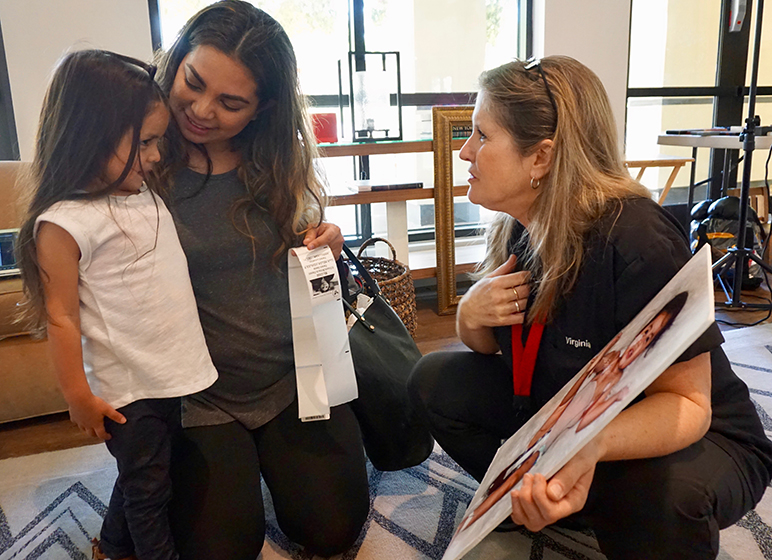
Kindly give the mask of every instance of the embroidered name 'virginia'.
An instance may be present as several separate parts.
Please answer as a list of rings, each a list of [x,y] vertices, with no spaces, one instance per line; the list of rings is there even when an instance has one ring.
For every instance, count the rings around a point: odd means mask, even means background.
[[[588,348],[592,348],[591,343],[587,340],[578,340],[567,336],[566,339],[566,344],[571,345],[577,348],[585,347]]]

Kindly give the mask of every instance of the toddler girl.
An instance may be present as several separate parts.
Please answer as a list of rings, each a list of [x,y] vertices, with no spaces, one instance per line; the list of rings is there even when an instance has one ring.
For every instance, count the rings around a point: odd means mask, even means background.
[[[29,180],[33,190],[27,218],[19,234],[19,259],[28,300],[28,314],[45,326],[55,370],[73,422],[86,432],[103,439],[117,462],[119,473],[93,557],[116,559],[135,556],[141,560],[177,559],[166,513],[171,494],[169,471],[171,439],[180,422],[180,397],[207,388],[218,377],[204,341],[183,252],[171,217],[163,201],[145,184],[153,165],[160,160],[159,148],[170,117],[163,94],[153,80],[155,69],[139,61],[105,51],[89,50],[68,54],[57,67],[43,103],[35,154]]]

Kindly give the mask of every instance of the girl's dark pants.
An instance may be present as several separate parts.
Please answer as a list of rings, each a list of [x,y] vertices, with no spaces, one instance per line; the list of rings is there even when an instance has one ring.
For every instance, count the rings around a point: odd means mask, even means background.
[[[180,398],[147,399],[134,402],[118,409],[127,419],[124,425],[105,418],[105,428],[112,438],[105,442],[110,452],[117,460],[119,474],[115,484],[101,532],[101,549],[108,557],[118,559],[134,554],[141,560],[174,560],[178,558],[169,526],[168,509],[172,491],[170,475],[171,441],[180,428]]]

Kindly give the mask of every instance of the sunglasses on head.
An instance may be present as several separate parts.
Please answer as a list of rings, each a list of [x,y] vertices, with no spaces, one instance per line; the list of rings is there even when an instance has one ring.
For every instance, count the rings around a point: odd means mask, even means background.
[[[524,67],[524,71],[530,71],[537,68],[545,87],[548,96],[555,112],[555,123],[557,127],[557,120],[558,112],[556,103],[548,83],[545,73],[541,64],[541,59],[534,58],[530,58]]]

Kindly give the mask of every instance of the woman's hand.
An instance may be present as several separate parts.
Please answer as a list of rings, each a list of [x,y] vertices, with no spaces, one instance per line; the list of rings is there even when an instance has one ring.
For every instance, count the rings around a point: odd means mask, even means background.
[[[547,482],[543,475],[525,474],[521,488],[511,491],[512,509],[512,519],[515,523],[525,526],[529,531],[537,532],[547,526],[580,510],[584,507],[593,478],[596,465],[602,454],[597,438],[591,441],[570,460],[566,465]]]
[[[473,285],[464,296],[463,320],[468,328],[473,329],[488,327],[506,326],[516,324],[523,323],[530,290],[529,286],[530,272],[513,272],[517,258],[512,254],[508,260],[494,271]]]
[[[529,285],[531,277],[531,272],[512,272],[515,268],[516,256],[510,255],[506,262],[488,275],[477,282],[464,294],[463,303],[463,310],[459,308],[459,312],[463,315],[461,319],[467,328],[476,329],[487,327],[500,327],[522,323],[525,317],[525,309],[528,304],[528,296],[531,292]]]
[[[110,434],[106,432],[104,424],[104,418],[106,417],[120,424],[126,423],[126,418],[114,408],[101,399],[92,394],[88,394],[80,398],[72,400],[69,404],[69,412],[71,421],[77,425],[80,429],[93,437],[97,437],[104,441],[111,439]]]
[[[333,253],[334,258],[337,260],[341,255],[344,238],[339,227],[337,225],[327,222],[322,222],[318,227],[309,229],[303,240],[303,245],[312,250],[325,245],[329,246]]]
[[[458,336],[469,348],[480,353],[491,354],[496,352],[500,349],[493,335],[492,327],[512,325],[524,322],[524,317],[530,291],[529,286],[530,272],[513,272],[516,260],[515,256],[510,256],[508,260],[494,271],[473,285],[460,300],[456,315],[457,319],[456,323]]]

